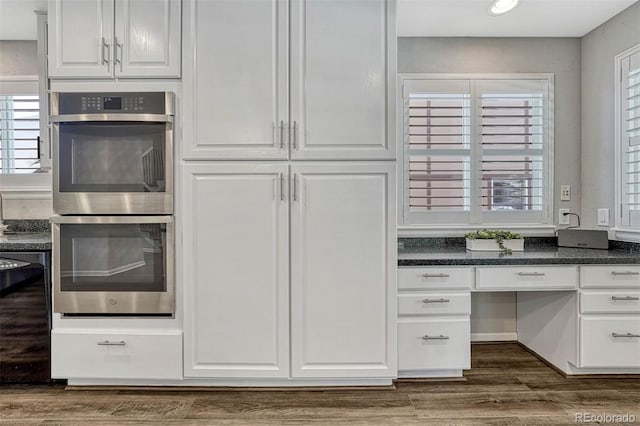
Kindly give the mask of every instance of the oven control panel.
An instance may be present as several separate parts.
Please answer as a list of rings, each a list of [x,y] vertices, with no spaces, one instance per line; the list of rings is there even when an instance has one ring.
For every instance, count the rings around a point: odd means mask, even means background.
[[[111,113],[146,114],[172,114],[173,104],[172,106],[173,97],[171,93],[159,92],[128,92],[126,93],[59,93],[57,97],[58,101],[58,113],[53,115],[80,114]]]

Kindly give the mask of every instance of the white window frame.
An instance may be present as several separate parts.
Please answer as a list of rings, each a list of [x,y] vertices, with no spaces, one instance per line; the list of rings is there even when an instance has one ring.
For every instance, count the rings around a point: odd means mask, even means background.
[[[625,138],[626,129],[623,129],[622,120],[623,113],[622,108],[622,93],[623,87],[622,83],[623,75],[622,64],[623,60],[636,53],[640,53],[640,43],[615,56],[614,65],[614,76],[615,80],[614,87],[615,119],[615,124],[614,128],[615,136],[615,201],[614,214],[615,218],[613,231],[616,239],[627,241],[640,242],[640,228],[628,226],[622,222],[623,210],[623,182],[622,175],[624,172],[623,162],[625,161],[624,155],[626,151]]]
[[[442,73],[400,73],[398,77],[397,118],[399,125],[397,129],[398,189],[398,230],[399,236],[408,237],[433,236],[460,236],[469,231],[481,228],[500,228],[504,225],[495,222],[487,223],[405,223],[405,181],[406,177],[405,162],[406,151],[405,130],[405,108],[403,96],[404,82],[410,80],[548,80],[548,99],[547,122],[545,126],[547,141],[544,150],[546,180],[544,185],[545,207],[543,211],[543,220],[538,223],[509,223],[504,226],[513,231],[522,233],[529,236],[552,236],[556,228],[553,222],[554,202],[554,136],[555,132],[554,123],[555,118],[554,99],[555,85],[553,73],[466,73],[462,74]],[[472,120],[474,120],[475,111],[472,111]],[[472,133],[476,128],[472,123]]]

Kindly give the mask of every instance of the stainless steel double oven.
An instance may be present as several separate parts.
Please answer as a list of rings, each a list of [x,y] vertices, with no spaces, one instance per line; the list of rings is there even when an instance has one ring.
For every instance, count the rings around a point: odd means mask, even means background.
[[[53,133],[53,207],[55,215],[51,218],[53,237],[54,311],[62,314],[118,315],[174,314],[175,308],[173,199],[173,158],[174,98],[171,92],[129,92],[125,93],[52,93],[51,118]]]

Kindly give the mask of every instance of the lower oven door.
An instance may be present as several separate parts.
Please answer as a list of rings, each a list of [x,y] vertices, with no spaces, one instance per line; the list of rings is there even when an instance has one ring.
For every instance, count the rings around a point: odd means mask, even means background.
[[[65,314],[173,314],[175,310],[174,253],[174,229],[172,216],[56,216],[51,218],[53,237],[53,273],[54,295],[53,300],[54,312]]]

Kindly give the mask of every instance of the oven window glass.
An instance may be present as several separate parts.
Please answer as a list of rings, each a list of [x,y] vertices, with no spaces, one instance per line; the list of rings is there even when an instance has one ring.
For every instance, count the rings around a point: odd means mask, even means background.
[[[62,291],[166,292],[166,224],[60,224],[60,278]]]
[[[155,192],[165,192],[166,123],[112,122],[102,123],[92,122],[90,123],[61,123],[59,130],[59,192],[130,192],[134,193]]]

